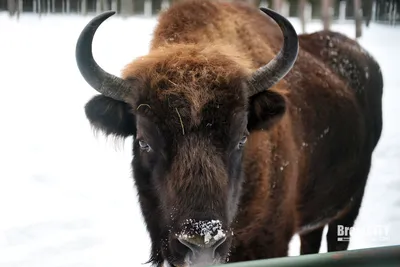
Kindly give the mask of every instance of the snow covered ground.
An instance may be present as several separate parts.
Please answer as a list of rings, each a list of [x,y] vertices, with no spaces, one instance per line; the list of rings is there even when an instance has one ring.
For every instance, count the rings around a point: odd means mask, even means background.
[[[0,13],[0,122],[0,267],[38,267],[141,266],[148,259],[149,241],[137,203],[136,194],[130,174],[131,139],[117,145],[101,136],[95,137],[84,115],[83,106],[89,98],[96,94],[82,79],[75,64],[75,43],[80,32],[91,17],[71,17],[23,15],[20,21],[10,20],[5,13]],[[389,239],[381,241],[359,236],[352,240],[350,247],[355,248],[400,244],[400,129],[398,117],[400,113],[400,77],[398,73],[400,29],[372,24],[360,41],[378,60],[382,67],[385,83],[384,106],[384,129],[382,139],[374,156],[373,166],[362,209],[356,227],[375,227],[379,225],[389,227]],[[100,27],[94,43],[94,54],[100,65],[118,76],[121,68],[132,59],[147,52],[152,30],[156,23],[155,18],[135,18],[125,19],[113,17]],[[345,23],[332,28],[354,37],[354,28],[352,24]],[[297,236],[291,243],[291,255],[297,255],[299,242]],[[309,32],[321,29],[320,23],[310,23],[307,28]],[[298,21],[293,19],[296,29],[300,31]],[[324,241],[322,251],[326,251]]]

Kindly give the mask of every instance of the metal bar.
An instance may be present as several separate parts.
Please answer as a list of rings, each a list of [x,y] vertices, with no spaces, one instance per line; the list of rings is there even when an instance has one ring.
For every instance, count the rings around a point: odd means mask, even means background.
[[[359,267],[400,267],[400,245],[398,246],[394,246],[380,247],[364,249],[352,250],[337,252],[314,254],[271,259],[232,263],[218,266],[221,267],[296,267]]]

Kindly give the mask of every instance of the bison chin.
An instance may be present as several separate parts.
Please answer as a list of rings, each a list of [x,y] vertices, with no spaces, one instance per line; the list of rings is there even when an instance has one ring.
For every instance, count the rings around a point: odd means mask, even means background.
[[[224,263],[228,255],[231,240],[229,232],[224,229],[220,220],[200,220],[188,219],[179,227],[180,231],[171,231],[168,243],[164,247],[165,251],[163,252],[165,260],[164,262],[164,266],[179,267],[190,267],[194,266],[198,267],[216,265]]]

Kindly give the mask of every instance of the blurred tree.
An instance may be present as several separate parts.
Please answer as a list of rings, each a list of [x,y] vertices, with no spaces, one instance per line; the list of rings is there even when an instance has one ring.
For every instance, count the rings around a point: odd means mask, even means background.
[[[101,13],[103,11],[110,10],[110,6],[108,0],[98,0],[96,3],[96,11],[97,13]]]
[[[157,14],[161,11],[162,5],[162,0],[152,0],[152,15],[156,15]]]
[[[363,15],[366,21],[366,26],[368,27],[372,18],[373,5],[374,1],[375,0],[365,0],[363,1],[362,2],[362,9]]]
[[[19,9],[19,0],[7,0],[7,8],[9,12],[9,15],[12,16],[16,15],[18,19],[20,14]]]
[[[145,10],[145,0],[133,0],[133,6],[134,14],[144,14]]]
[[[81,3],[81,13],[85,15],[87,15],[87,10],[88,12],[87,7],[87,0],[82,0]]]
[[[128,16],[134,13],[134,4],[133,0],[120,0],[120,13],[123,15],[128,15]]]
[[[299,0],[298,9],[298,14],[300,21],[302,29],[302,32],[305,33],[305,9],[307,0]]]
[[[331,0],[322,0],[321,15],[323,23],[323,28],[324,30],[328,30],[330,29],[331,21],[331,7],[332,5]]]
[[[357,38],[361,37],[362,33],[362,27],[361,29],[362,23],[362,13],[361,4],[361,0],[353,0],[354,6],[354,13],[356,29],[356,38]]]
[[[273,0],[272,9],[273,9],[278,12],[281,12],[282,8],[282,0]]]

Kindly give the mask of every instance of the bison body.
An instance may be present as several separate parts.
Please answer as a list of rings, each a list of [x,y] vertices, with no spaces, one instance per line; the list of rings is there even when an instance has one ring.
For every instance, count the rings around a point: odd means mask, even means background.
[[[329,225],[328,240],[329,251],[346,250],[348,244],[337,242],[336,225],[352,226],[357,216],[370,168],[373,151],[380,137],[382,126],[381,102],[383,82],[378,64],[353,40],[334,32],[321,32],[297,37],[286,20],[270,12],[271,19],[257,9],[241,3],[228,3],[202,0],[183,2],[175,5],[160,15],[148,55],[136,59],[125,67],[122,80],[107,74],[93,60],[90,47],[95,29],[105,18],[91,24],[92,28],[83,32],[77,46],[77,59],[82,74],[89,83],[102,94],[91,99],[84,108],[91,125],[105,133],[124,137],[134,136],[132,168],[142,211],[152,243],[150,262],[158,265],[187,266],[287,256],[289,242],[295,233],[301,234],[301,254],[318,253],[324,225]]]

